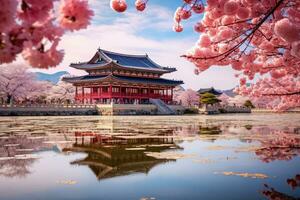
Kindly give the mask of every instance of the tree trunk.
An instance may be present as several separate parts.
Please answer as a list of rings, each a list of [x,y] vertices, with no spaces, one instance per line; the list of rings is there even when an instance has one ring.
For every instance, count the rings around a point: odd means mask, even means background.
[[[13,99],[12,95],[9,95],[8,93],[6,103],[12,105],[13,103]]]

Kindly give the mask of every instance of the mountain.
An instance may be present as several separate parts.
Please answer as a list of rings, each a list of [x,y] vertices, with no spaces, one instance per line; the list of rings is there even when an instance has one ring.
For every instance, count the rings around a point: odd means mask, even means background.
[[[40,72],[35,72],[37,79],[37,80],[44,81],[48,81],[54,84],[57,84],[61,77],[65,75],[69,75],[69,73],[65,71],[60,71],[53,74],[49,74]]]

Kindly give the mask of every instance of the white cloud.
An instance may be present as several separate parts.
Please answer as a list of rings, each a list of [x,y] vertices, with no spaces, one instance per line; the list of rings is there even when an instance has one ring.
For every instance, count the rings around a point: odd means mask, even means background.
[[[191,63],[179,57],[188,49],[194,45],[194,37],[177,39],[171,38],[157,40],[143,36],[140,32],[147,30],[153,30],[160,33],[166,32],[171,29],[173,12],[163,7],[153,5],[147,9],[147,12],[141,13],[134,11],[129,11],[114,19],[111,24],[94,23],[85,30],[66,34],[62,39],[60,46],[65,52],[65,56],[63,62],[56,68],[50,69],[45,72],[52,73],[56,71],[65,70],[75,74],[81,74],[82,72],[68,67],[71,62],[88,61],[94,54],[98,47],[109,50],[126,53],[141,54],[147,53],[154,61],[161,65],[166,66],[176,67],[178,71],[168,75],[166,77],[184,81],[186,88],[198,89],[202,87],[209,87],[213,86],[219,89],[228,89],[237,85],[237,81],[234,77],[234,73],[231,69],[221,68],[213,68],[197,76],[193,72],[195,67]],[[98,9],[105,7],[107,10],[108,1],[92,0],[92,7],[97,9],[97,14],[95,9],[95,15],[96,22],[101,19],[108,19],[105,9]]]

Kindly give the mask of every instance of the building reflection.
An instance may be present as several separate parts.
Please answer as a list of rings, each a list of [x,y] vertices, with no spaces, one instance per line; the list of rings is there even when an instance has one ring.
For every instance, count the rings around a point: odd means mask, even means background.
[[[88,166],[99,180],[101,179],[110,178],[118,176],[122,176],[135,173],[148,173],[153,167],[172,161],[176,161],[173,159],[158,159],[146,155],[145,152],[161,152],[173,149],[180,149],[180,147],[174,143],[174,139],[172,137],[172,132],[149,136],[114,136],[98,134],[91,132],[75,132],[75,143],[70,147],[63,148],[63,151],[72,152],[83,152],[87,154],[85,158],[73,161],[71,164],[76,165],[83,165]]]

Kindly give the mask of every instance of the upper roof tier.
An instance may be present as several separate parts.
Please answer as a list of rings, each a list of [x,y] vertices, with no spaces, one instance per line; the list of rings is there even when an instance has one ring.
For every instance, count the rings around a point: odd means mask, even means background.
[[[174,68],[164,67],[159,65],[150,59],[147,54],[145,55],[132,55],[124,54],[108,51],[102,49],[98,49],[98,50],[90,61],[82,63],[71,64],[70,66],[77,69],[87,70],[102,69],[109,66],[115,66],[121,68],[139,70],[146,71],[150,71],[164,73],[169,73],[177,70]]]

